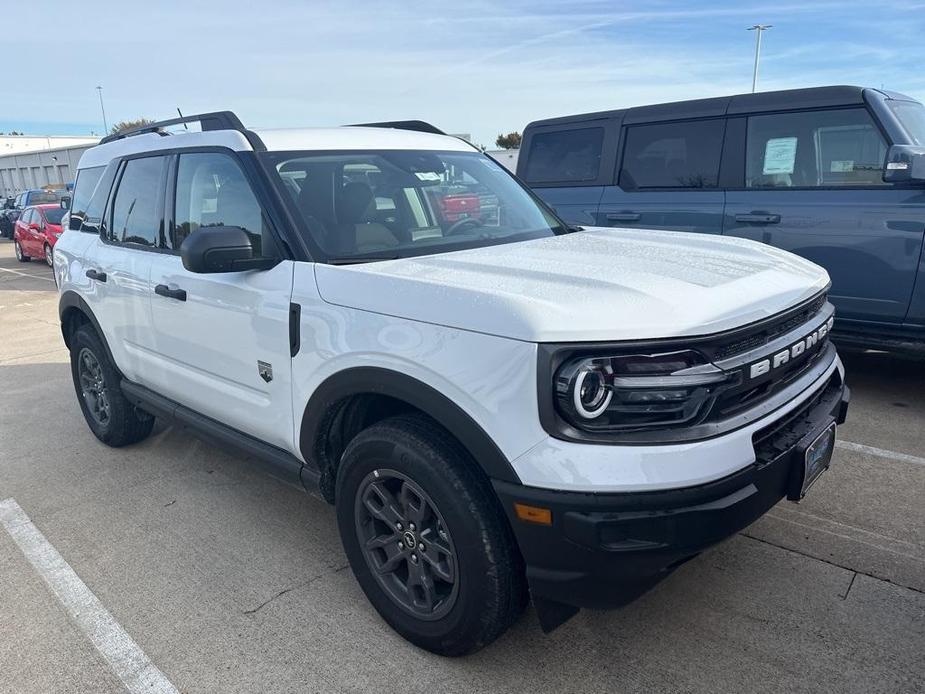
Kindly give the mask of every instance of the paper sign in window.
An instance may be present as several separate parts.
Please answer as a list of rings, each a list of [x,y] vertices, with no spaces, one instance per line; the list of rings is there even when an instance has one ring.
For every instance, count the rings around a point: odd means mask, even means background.
[[[793,174],[795,161],[798,138],[794,137],[768,139],[766,144],[763,171],[764,175],[783,174]]]

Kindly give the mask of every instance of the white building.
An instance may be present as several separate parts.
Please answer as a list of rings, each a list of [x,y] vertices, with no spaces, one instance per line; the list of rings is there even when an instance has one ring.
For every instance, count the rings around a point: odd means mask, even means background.
[[[79,159],[83,152],[98,143],[98,138],[62,138],[53,137],[32,139],[47,139],[53,142],[60,140],[80,140],[84,144],[71,142],[71,146],[61,146],[12,154],[0,155],[0,198],[14,196],[24,190],[47,187],[62,188],[74,180]]]
[[[94,144],[99,141],[99,137],[83,136],[48,136],[26,135],[0,135],[0,156],[38,150],[54,149],[86,144]]]

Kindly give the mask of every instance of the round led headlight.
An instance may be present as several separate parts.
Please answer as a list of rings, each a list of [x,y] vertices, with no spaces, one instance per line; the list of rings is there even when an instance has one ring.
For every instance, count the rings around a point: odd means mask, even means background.
[[[594,419],[601,415],[610,404],[613,394],[605,379],[604,375],[600,370],[589,364],[581,368],[575,376],[572,386],[572,399],[576,413],[584,419]]]

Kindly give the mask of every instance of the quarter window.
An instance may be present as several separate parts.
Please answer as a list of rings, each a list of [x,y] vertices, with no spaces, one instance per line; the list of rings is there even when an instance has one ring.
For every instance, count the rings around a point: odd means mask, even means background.
[[[167,241],[170,248],[178,249],[186,237],[203,227],[216,226],[233,226],[242,228],[250,238],[256,256],[271,243],[265,240],[268,230],[258,201],[237,162],[228,155],[217,153],[192,153],[180,155],[177,175],[175,225]]]
[[[79,230],[87,214],[87,209],[94,191],[106,167],[101,166],[83,169],[78,172],[73,195],[69,223],[69,230]]]
[[[627,128],[623,164],[619,179],[620,186],[626,189],[651,188],[716,188],[724,133],[724,119],[631,126]]]
[[[162,222],[158,213],[158,192],[161,186],[165,157],[146,157],[127,161],[115,195],[109,231],[110,239],[124,243],[146,246],[156,246]]]
[[[605,128],[599,127],[576,129],[534,134],[531,139],[530,150],[525,174],[526,180],[532,183],[593,181],[598,179]]]
[[[748,118],[745,185],[750,188],[858,186],[884,185],[882,178],[887,146],[880,132],[865,109],[859,108],[756,116]]]

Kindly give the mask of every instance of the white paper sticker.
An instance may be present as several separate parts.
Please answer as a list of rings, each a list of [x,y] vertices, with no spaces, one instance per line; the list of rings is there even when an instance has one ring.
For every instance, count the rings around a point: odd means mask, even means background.
[[[830,172],[837,173],[846,173],[854,171],[854,160],[833,160],[830,165]]]
[[[795,161],[798,137],[770,138],[766,144],[763,171],[764,175],[783,174],[793,174]]]

